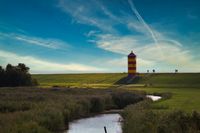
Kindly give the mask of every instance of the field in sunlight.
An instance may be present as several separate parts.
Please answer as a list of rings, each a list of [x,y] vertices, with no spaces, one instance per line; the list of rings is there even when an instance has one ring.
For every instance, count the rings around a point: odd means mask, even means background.
[[[143,90],[149,93],[153,93],[157,92],[162,93],[167,92],[172,93],[172,97],[167,100],[162,100],[157,102],[153,104],[154,108],[177,109],[183,109],[187,111],[198,110],[200,111],[200,77],[200,73],[167,73],[145,74],[139,74],[139,80],[134,84],[125,85],[117,84],[117,82],[128,75],[125,73],[104,73],[102,74],[61,74],[39,75],[33,75],[33,77],[37,79],[40,85],[40,86],[59,87],[68,87],[97,88],[112,88],[138,90]]]
[[[156,102],[152,104],[152,108],[157,109],[162,109],[173,110],[178,109],[188,111],[194,111],[192,110],[200,111],[200,88],[133,88],[133,90],[142,90],[146,91],[146,92],[151,94],[156,93],[171,93],[172,95],[173,96],[169,99],[165,100],[161,100]]]
[[[41,87],[42,86],[61,86],[66,87],[71,86],[69,87],[73,86],[77,87],[78,86],[84,87],[85,86],[94,87],[103,86],[107,87],[107,86],[115,84],[115,82],[116,82],[122,78],[127,76],[127,74],[123,73],[103,73],[101,74],[43,74],[33,75],[33,77],[37,79]]]

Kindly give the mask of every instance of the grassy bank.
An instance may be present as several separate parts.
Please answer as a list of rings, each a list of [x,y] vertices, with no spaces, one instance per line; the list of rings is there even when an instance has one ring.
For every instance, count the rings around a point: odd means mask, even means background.
[[[46,86],[44,87],[50,86],[48,87],[55,86],[69,86],[74,87],[72,86],[79,87],[103,87],[103,88],[115,86],[125,83],[127,75],[126,73],[103,73],[97,74],[98,73],[94,74],[41,74],[31,75],[39,82],[40,86]],[[137,75],[139,76],[138,81],[134,81],[132,82],[136,85],[143,85],[159,87],[199,87],[200,85],[199,78],[200,80],[200,73],[154,73],[156,74],[148,73],[142,73]]]
[[[174,133],[199,133],[200,131],[200,113],[196,112],[196,111],[188,113],[187,111],[187,113],[181,110],[165,111],[161,111],[153,109],[151,105],[153,101],[149,101],[147,100],[134,105],[132,105],[127,107],[122,114],[123,119],[124,117],[123,128],[123,133]]]
[[[153,102],[148,101],[137,104],[139,105],[134,105],[127,107],[123,113],[124,120],[123,129],[123,133],[142,133],[140,132],[147,133],[172,133],[170,132],[179,133],[196,133],[200,132],[200,98],[199,100],[200,94],[200,86],[195,76],[193,81],[190,76],[191,79],[181,84],[181,82],[177,80],[177,84],[161,84],[160,85],[161,81],[159,81],[159,86],[155,85],[155,82],[154,85],[147,87],[143,87],[137,88],[129,86],[125,86],[123,87],[129,90],[142,90],[150,94],[160,95],[165,97],[159,101]],[[153,80],[152,78],[148,80]],[[167,99],[165,96],[168,96]]]
[[[131,90],[141,90],[146,92],[150,94],[163,93],[171,93],[172,95],[173,96],[169,99],[165,100],[161,100],[154,103],[152,103],[152,105],[156,110],[156,108],[160,108],[166,110],[176,110],[176,109],[185,111],[190,112],[194,111],[192,110],[200,111],[200,88],[197,87],[193,88],[183,88],[179,87],[181,88],[128,88]]]
[[[53,86],[57,86],[74,87],[95,87],[93,88],[99,87],[103,87],[105,88],[116,83],[116,82],[122,78],[127,76],[127,74],[123,73],[104,73],[100,74],[40,74],[32,75],[34,79],[35,78],[39,82],[40,86],[50,87]]]
[[[142,95],[145,93],[141,92],[131,92],[107,89],[102,90],[94,89],[72,89],[64,88],[60,89],[56,88],[47,89],[33,88],[0,88],[0,133],[45,133],[62,131],[67,128],[69,121],[80,118],[99,113],[105,110],[114,109],[120,109],[124,107],[129,104],[133,104],[143,99]]]

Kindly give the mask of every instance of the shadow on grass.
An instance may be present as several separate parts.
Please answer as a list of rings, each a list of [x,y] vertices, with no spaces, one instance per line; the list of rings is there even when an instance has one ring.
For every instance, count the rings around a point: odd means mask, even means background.
[[[139,76],[131,77],[126,76],[122,78],[113,84],[119,85],[117,84],[135,84],[139,82],[140,78]]]

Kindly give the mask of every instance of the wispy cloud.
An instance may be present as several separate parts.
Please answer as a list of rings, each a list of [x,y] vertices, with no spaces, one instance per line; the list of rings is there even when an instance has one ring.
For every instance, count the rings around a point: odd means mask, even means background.
[[[111,19],[110,19],[107,17],[113,15],[107,11],[99,2],[91,1],[86,2],[77,0],[72,1],[70,0],[60,0],[58,6],[62,10],[69,15],[71,15],[76,22],[79,23],[88,25],[96,27],[103,31],[110,32],[115,32],[117,31],[113,28],[113,24],[116,22]],[[100,15],[105,16],[100,18],[99,18],[98,15]],[[106,11],[107,14],[104,13],[103,10]]]
[[[131,1],[133,0],[128,0],[128,1],[133,12],[136,16],[140,23],[141,22],[143,25],[151,35],[153,40],[154,40],[157,45],[157,41],[158,42],[155,34],[154,33],[154,32],[150,27],[144,20],[137,10],[133,2]]]
[[[96,67],[86,65],[82,64],[72,63],[66,64],[51,62],[39,59],[34,57],[28,56],[24,56],[16,54],[11,52],[0,50],[0,61],[1,65],[5,65],[9,63],[16,64],[20,63],[24,63],[29,67],[31,68],[31,73],[62,73],[79,72],[99,72],[104,70],[104,69]]]
[[[193,56],[191,55],[190,50],[184,49],[182,44],[180,42],[165,35],[161,32],[150,26],[145,21],[139,13],[134,4],[131,0],[128,0],[128,3],[134,15],[131,16],[130,14],[123,17],[117,17],[113,14],[104,6],[99,4],[103,13],[109,17],[113,21],[124,24],[126,26],[131,30],[137,31],[142,34],[134,35],[121,35],[113,33],[112,32],[108,34],[102,33],[96,33],[92,31],[88,33],[88,37],[94,36],[97,38],[89,39],[89,42],[96,44],[100,48],[105,50],[123,55],[127,55],[131,51],[129,50],[134,50],[138,56],[138,62],[139,66],[149,66],[163,64],[176,66],[183,67],[183,66],[187,67],[192,64],[196,66],[200,63],[195,63],[193,60]],[[119,66],[125,65],[124,60],[118,61],[118,59],[114,59],[107,62],[109,64],[115,64]],[[136,16],[137,20],[133,18]],[[91,12],[90,8],[87,9]]]
[[[125,55],[131,51],[129,50],[134,50],[134,52],[137,47],[141,47],[138,45],[141,44],[137,41],[141,39],[137,39],[137,37],[135,36],[117,36],[110,34],[100,34],[102,35],[97,35],[97,40],[93,42],[100,48],[108,51],[109,51]]]
[[[18,41],[24,42],[26,44],[31,45],[35,45],[48,48],[53,49],[61,49],[66,48],[70,46],[69,44],[61,40],[57,39],[47,38],[43,38],[31,36],[23,35],[25,34],[9,33],[4,33],[0,32],[0,35],[4,37]]]
[[[100,32],[98,31],[92,30],[87,33],[85,33],[85,36],[90,37],[91,37],[97,34],[98,33]]]
[[[155,47],[154,43],[149,43],[141,40],[140,36],[123,36],[125,37],[120,36],[116,36],[108,34],[106,35],[98,35],[96,42],[95,42],[99,48],[116,53],[120,54],[125,55],[130,52],[130,49],[133,49],[136,54],[137,54],[138,58],[138,66],[142,67],[146,66],[145,65],[150,67],[151,66],[155,65],[159,66],[159,64],[164,64],[175,67],[182,68],[188,71],[191,65],[192,67],[193,65],[193,69],[200,71],[197,66],[199,66],[200,62],[195,61],[193,56],[190,51],[191,50],[185,49],[177,42],[173,42],[173,40],[170,41],[166,40],[159,40],[159,43],[160,47],[161,48]],[[123,62],[127,61],[125,60],[117,62],[115,58],[108,63],[115,63],[120,66],[126,63],[120,63],[118,62]],[[165,56],[161,56],[159,52],[157,52],[161,49],[159,48],[164,49],[164,51],[162,51]],[[177,43],[177,45],[173,45],[176,44]]]

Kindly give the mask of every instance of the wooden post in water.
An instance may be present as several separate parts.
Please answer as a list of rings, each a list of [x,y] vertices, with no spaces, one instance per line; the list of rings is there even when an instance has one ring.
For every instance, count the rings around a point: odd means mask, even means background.
[[[107,133],[107,130],[105,125],[104,128],[105,133]]]

